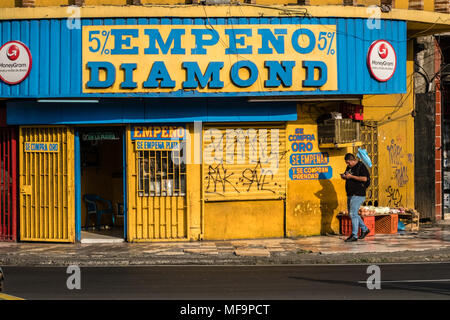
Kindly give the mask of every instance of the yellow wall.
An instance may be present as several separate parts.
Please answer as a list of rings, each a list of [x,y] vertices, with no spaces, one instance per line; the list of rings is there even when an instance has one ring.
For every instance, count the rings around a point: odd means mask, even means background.
[[[188,238],[191,240],[199,240],[202,236],[203,229],[202,226],[202,221],[201,176],[200,152],[201,148],[201,132],[195,132],[193,123],[187,126],[189,130],[188,141],[190,145],[190,153],[186,156],[190,160],[186,166],[187,179],[186,184],[186,190],[189,222],[188,223]]]
[[[17,0],[3,0],[1,1],[0,2],[0,7],[4,7],[6,8],[11,7],[15,7],[16,5]]]
[[[124,0],[85,0],[85,5],[126,5],[128,1]]]
[[[68,0],[35,0],[35,6],[59,6],[66,5],[64,6],[72,5],[72,1]]]
[[[434,11],[434,0],[424,0],[424,10],[429,11]]]
[[[310,5],[341,5],[343,4],[343,0],[310,0]]]
[[[395,1],[394,5],[396,9],[408,9],[409,5],[409,0],[395,0]]]
[[[255,0],[256,4],[267,5],[275,5],[292,4],[298,4],[297,0],[277,0],[279,1],[271,0]],[[242,0],[241,2],[243,2]]]
[[[208,240],[257,238],[284,237],[283,217],[284,213],[284,204],[283,200],[265,200],[263,201],[240,201],[218,202],[209,202],[205,204],[205,230],[204,239]]]
[[[328,152],[330,160],[328,166],[332,167],[333,175],[331,179],[307,180],[292,180],[288,177],[288,190],[286,210],[286,236],[290,237],[314,235],[339,232],[339,222],[336,216],[339,212],[346,209],[346,202],[345,185],[344,181],[340,178],[339,174],[345,171],[346,166],[343,158],[346,153],[351,151],[346,148],[342,149],[319,149],[317,138],[317,126],[316,119],[322,113],[319,109],[319,104],[302,105],[298,109],[298,120],[294,122],[288,122],[287,131],[287,136],[295,134],[295,129],[302,128],[304,133],[310,135],[314,135],[315,139],[312,143],[314,148],[307,153]],[[294,153],[291,147],[292,142],[287,141],[287,146],[288,150],[287,159]],[[287,170],[289,172],[290,163],[288,161]]]
[[[375,5],[379,5],[381,4],[381,0],[356,0],[356,1],[355,5],[370,6]]]
[[[141,4],[145,5],[154,4],[185,4],[187,3],[186,0],[141,0]]]

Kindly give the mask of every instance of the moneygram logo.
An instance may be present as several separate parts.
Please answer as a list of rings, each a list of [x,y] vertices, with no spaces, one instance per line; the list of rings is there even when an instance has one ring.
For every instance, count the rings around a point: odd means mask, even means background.
[[[372,43],[368,51],[367,56],[367,62],[368,68],[371,74],[374,79],[380,82],[385,82],[392,78],[395,72],[396,68],[397,60],[396,53],[392,44],[385,40],[377,40]]]
[[[378,54],[381,59],[386,59],[386,58],[388,55],[388,49],[385,43],[383,43],[379,46],[378,53]]]
[[[19,41],[15,40],[7,42],[0,47],[0,80],[4,82],[9,85],[14,85],[18,84],[27,78],[31,70],[32,64],[32,58],[31,53],[28,47],[23,43]]]
[[[20,54],[20,50],[19,50],[18,46],[14,45],[12,45],[8,48],[7,52],[7,56],[9,60],[14,61],[18,59]]]

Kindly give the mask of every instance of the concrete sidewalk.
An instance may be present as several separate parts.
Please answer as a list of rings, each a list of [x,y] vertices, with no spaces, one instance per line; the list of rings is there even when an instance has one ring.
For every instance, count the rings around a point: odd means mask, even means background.
[[[0,243],[0,266],[12,265],[19,266],[53,265],[62,266],[72,265],[87,266],[163,265],[197,264],[204,265],[292,264],[341,263],[378,263],[414,261],[418,262],[429,261],[450,261],[450,223],[423,226],[417,233],[407,232],[390,235],[379,234],[353,243],[344,243],[346,236],[338,235],[252,240],[205,241],[195,242],[138,243],[84,244],[85,243],[67,244],[39,243]]]

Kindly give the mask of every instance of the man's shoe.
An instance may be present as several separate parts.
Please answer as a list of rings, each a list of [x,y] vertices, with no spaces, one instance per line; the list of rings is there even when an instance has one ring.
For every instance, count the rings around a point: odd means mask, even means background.
[[[353,242],[358,240],[358,238],[353,236],[354,235],[351,236],[344,241],[347,242]]]
[[[361,232],[361,236],[360,234],[359,239],[364,239],[370,232],[370,231],[368,228],[367,231],[363,232],[362,230]]]

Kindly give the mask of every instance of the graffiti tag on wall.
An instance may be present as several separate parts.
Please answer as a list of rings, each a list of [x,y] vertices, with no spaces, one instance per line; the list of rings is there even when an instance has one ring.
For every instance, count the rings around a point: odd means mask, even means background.
[[[403,206],[402,199],[403,197],[400,192],[398,188],[393,188],[392,186],[388,186],[388,187],[385,191],[387,192],[387,196],[388,200],[387,206],[392,207],[401,207]]]
[[[285,194],[285,185],[284,180],[285,168],[279,164],[285,157],[287,151],[283,150],[279,135],[279,129],[230,129],[222,130],[213,128],[205,131],[204,136],[204,162],[208,169],[205,173],[204,182],[205,194],[223,197],[231,197],[239,195],[254,193],[270,195]]]
[[[413,163],[413,153],[405,154],[403,151],[403,147],[392,138],[391,143],[386,146],[387,151],[389,155],[389,163],[392,171],[391,181],[393,182],[385,190],[387,197],[388,202],[387,205],[396,207],[403,206],[403,197],[402,193],[401,188],[406,187],[409,181],[408,171],[408,167],[405,162]],[[397,139],[401,141],[402,139],[398,137]]]

